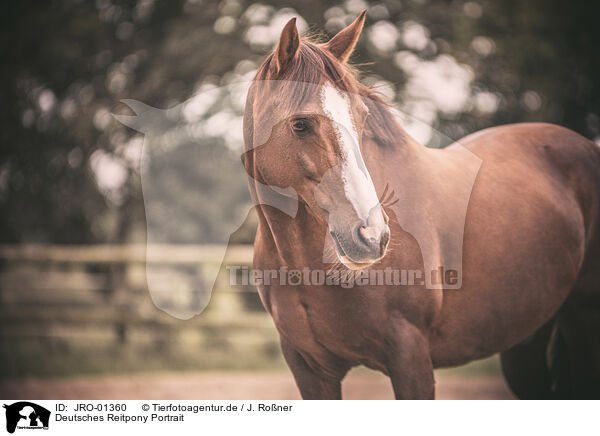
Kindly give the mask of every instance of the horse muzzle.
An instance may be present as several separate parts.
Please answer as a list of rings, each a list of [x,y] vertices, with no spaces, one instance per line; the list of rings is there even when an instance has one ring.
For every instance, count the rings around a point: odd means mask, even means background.
[[[387,224],[380,226],[369,226],[364,223],[358,223],[349,234],[344,235],[331,229],[330,233],[335,245],[338,257],[342,263],[350,269],[360,269],[365,268],[380,260],[385,256],[390,239],[390,230]]]

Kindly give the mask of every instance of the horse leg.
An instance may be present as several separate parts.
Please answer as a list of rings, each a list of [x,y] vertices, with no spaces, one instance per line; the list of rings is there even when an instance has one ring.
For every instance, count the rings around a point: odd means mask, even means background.
[[[535,332],[533,336],[524,341],[501,353],[500,357],[502,370],[508,385],[513,393],[520,399],[554,399],[568,396],[568,390],[570,384],[568,354],[565,341],[559,330],[556,318],[553,318]]]
[[[389,360],[387,368],[392,384],[396,399],[435,399],[435,385],[434,376],[428,341],[421,331],[413,325],[403,319],[396,322]]]
[[[570,368],[568,397],[576,399],[600,399],[600,239],[597,239],[596,243],[591,245],[574,287],[569,296],[559,311],[557,316],[560,331],[568,347],[566,355],[568,359]]]
[[[571,381],[571,387],[570,397],[574,399],[600,399],[600,303],[592,304],[588,301],[584,304],[579,303],[575,293],[573,299],[569,299],[559,314],[559,321],[561,329],[564,333],[568,347],[568,354],[571,371],[570,375]]]
[[[345,372],[339,378],[336,376],[325,376],[321,374],[317,374],[308,364],[302,355],[298,352],[282,338],[281,343],[282,351],[285,359],[293,375],[301,395],[303,399],[341,399],[341,381]]]

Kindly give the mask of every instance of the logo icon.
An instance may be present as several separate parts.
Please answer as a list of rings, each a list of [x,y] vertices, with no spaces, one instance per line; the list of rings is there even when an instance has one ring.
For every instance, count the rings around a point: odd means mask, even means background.
[[[14,433],[16,429],[48,429],[50,416],[51,412],[43,407],[31,402],[22,401],[7,405],[2,405],[6,410],[6,429],[10,434]]]

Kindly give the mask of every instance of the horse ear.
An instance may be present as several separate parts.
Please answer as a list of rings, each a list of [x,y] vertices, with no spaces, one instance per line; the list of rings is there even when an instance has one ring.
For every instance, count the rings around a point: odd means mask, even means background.
[[[285,26],[281,33],[280,40],[274,54],[274,59],[275,63],[272,70],[273,74],[279,74],[287,67],[297,54],[300,42],[298,31],[296,27],[296,18],[292,18]]]
[[[366,14],[366,10],[365,8],[354,22],[335,35],[330,41],[325,44],[325,48],[329,50],[339,61],[343,63],[347,62],[355,47],[364,25]]]

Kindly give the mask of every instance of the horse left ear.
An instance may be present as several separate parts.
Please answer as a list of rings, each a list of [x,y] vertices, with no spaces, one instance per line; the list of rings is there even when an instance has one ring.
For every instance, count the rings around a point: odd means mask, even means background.
[[[325,48],[329,50],[339,61],[343,63],[347,62],[355,47],[364,25],[366,14],[366,10],[365,8],[354,22],[335,35],[330,41],[325,44]]]
[[[292,18],[285,26],[281,33],[280,40],[274,54],[274,59],[275,63],[272,67],[272,74],[279,74],[289,65],[296,55],[299,47],[300,41],[298,31],[296,25],[296,18]]]

